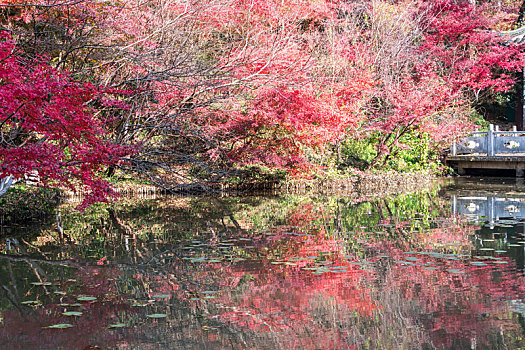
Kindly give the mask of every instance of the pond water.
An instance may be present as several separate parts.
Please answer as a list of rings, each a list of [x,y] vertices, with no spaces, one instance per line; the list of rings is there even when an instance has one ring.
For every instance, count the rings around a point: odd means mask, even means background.
[[[487,186],[479,179],[386,198],[322,197],[173,198],[97,206],[81,214],[66,206],[60,209],[65,234],[57,234],[55,221],[36,226],[1,228],[0,259],[0,349],[421,349],[512,349],[525,347],[525,187],[512,179],[494,180]]]

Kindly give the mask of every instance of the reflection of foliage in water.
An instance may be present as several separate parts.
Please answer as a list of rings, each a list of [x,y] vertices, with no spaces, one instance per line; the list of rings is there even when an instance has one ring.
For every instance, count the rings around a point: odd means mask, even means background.
[[[68,294],[89,294],[84,290],[91,284],[101,285],[100,292],[89,290],[102,301],[113,296],[116,305],[123,305],[123,309],[99,309],[99,317],[103,328],[112,322],[124,322],[128,328],[119,335],[100,329],[90,336],[105,345],[118,338],[121,344],[161,345],[165,348],[192,348],[205,344],[217,348],[245,347],[252,348],[398,348],[425,347],[466,347],[474,340],[478,345],[519,344],[522,320],[518,314],[509,315],[509,306],[498,297],[519,300],[525,295],[524,284],[508,257],[478,258],[470,238],[476,227],[450,217],[449,203],[433,192],[363,202],[345,198],[259,198],[177,199],[97,206],[85,214],[71,213],[62,207],[66,234],[62,251],[57,248],[58,234],[49,232],[19,254],[53,261],[68,259],[69,270],[63,267],[47,275],[49,280],[70,278],[66,271],[87,272],[93,278],[67,290]],[[1,315],[14,325],[24,316],[5,303]],[[11,265],[31,282],[35,274],[19,261]],[[63,321],[58,318],[44,322],[37,312],[35,332],[43,324]],[[54,301],[42,294],[44,309]],[[19,282],[19,294],[32,288]],[[148,314],[166,315],[157,320],[146,318]],[[1,282],[14,291],[10,277]],[[92,267],[84,268],[84,261],[92,261]],[[12,276],[6,267],[2,276]],[[95,282],[102,275],[106,283]],[[95,308],[85,311],[92,316]]]

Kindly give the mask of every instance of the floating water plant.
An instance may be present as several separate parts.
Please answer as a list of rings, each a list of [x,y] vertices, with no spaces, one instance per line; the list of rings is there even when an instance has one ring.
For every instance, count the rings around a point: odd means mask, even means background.
[[[42,328],[53,329],[62,329],[69,328],[73,327],[73,325],[65,323],[60,323],[62,324],[57,324],[44,327]]]
[[[107,328],[111,329],[112,328],[121,328],[126,327],[126,324],[122,323],[114,323],[116,324],[112,324],[107,327]]]
[[[93,301],[97,300],[97,297],[91,296],[78,296],[77,299],[79,301]]]
[[[62,314],[62,315],[67,316],[80,316],[84,313],[77,311],[68,311],[63,313]]]

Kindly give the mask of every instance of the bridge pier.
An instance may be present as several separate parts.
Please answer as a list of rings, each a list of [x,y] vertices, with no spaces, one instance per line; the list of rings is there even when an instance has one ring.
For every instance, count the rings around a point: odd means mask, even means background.
[[[474,169],[515,170],[516,177],[522,178],[525,177],[525,156],[495,156],[489,157],[482,155],[471,155],[467,156],[449,156],[447,159],[447,163],[460,175],[465,175],[468,169]]]

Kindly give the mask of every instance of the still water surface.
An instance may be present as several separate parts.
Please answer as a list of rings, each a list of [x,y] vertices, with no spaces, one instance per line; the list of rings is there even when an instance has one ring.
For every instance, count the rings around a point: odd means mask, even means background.
[[[259,197],[255,198],[187,199],[176,198],[98,206],[82,214],[65,207],[60,208],[65,234],[60,238],[53,221],[46,225],[2,229],[3,238],[0,247],[0,349],[154,349],[513,349],[525,347],[525,287],[524,264],[525,234],[525,188],[508,179],[486,186],[479,180],[442,186],[421,192],[374,199],[351,197]]]

